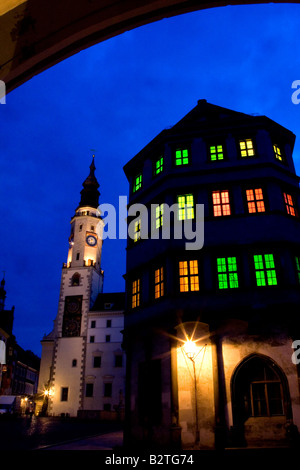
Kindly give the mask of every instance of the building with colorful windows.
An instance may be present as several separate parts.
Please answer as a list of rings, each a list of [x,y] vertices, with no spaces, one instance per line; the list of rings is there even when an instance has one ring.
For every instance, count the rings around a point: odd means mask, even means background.
[[[127,362],[125,444],[133,444],[201,448],[263,446],[267,447],[290,446],[297,437],[300,424],[299,375],[293,346],[300,337],[299,323],[300,287],[300,259],[299,178],[296,174],[292,155],[296,136],[267,117],[247,115],[201,101],[172,128],[164,130],[124,166],[124,170],[130,186],[129,209],[135,204],[141,204],[139,213],[130,213],[127,227],[135,226],[134,236],[128,236],[126,278],[125,343]],[[204,243],[191,243],[191,234],[200,236],[204,232]],[[190,231],[175,232],[178,225]]]
[[[124,410],[125,370],[125,355],[122,347],[123,337],[125,292],[103,293],[104,272],[101,263],[103,238],[102,233],[104,224],[99,209],[99,185],[95,175],[94,157],[90,167],[90,173],[84,182],[80,201],[71,220],[71,226],[67,262],[63,264],[58,309],[53,330],[41,340],[42,352],[38,391],[37,413],[47,414],[53,416],[64,416],[99,419],[123,420]]]

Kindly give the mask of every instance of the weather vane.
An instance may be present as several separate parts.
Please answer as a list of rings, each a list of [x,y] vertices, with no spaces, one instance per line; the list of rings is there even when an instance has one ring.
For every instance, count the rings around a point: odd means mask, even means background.
[[[93,157],[94,159],[95,155],[94,153],[96,152],[96,149],[91,149],[89,150],[93,152]]]

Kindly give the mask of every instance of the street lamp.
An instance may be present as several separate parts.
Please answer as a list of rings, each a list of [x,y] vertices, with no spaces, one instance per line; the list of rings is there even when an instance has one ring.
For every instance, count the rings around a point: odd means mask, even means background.
[[[198,420],[198,416],[197,393],[197,380],[196,375],[195,360],[200,351],[200,350],[196,345],[195,341],[190,340],[192,339],[187,339],[183,346],[183,350],[185,354],[191,361],[193,366],[194,380],[194,384],[195,406],[195,445],[197,445],[198,444],[200,440],[200,436]]]

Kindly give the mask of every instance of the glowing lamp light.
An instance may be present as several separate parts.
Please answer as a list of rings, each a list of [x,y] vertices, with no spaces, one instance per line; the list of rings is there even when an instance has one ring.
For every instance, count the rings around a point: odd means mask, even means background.
[[[193,360],[197,354],[198,351],[195,342],[189,339],[189,340],[186,341],[184,345],[184,351],[186,355],[189,359]]]

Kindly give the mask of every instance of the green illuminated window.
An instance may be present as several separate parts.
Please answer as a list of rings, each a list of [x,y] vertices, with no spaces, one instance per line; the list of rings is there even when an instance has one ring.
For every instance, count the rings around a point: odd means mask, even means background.
[[[222,145],[219,145],[215,146],[210,146],[210,157],[211,161],[223,160],[224,158],[223,146]]]
[[[162,227],[163,223],[164,205],[165,204],[160,204],[160,205],[156,207],[155,220],[155,228],[157,229],[161,227]]]
[[[186,149],[177,149],[175,153],[175,162],[176,166],[185,165],[189,163],[189,159],[188,150]]]
[[[253,143],[252,139],[244,139],[246,140],[242,140],[239,142],[240,146],[241,157],[246,157],[253,156],[255,155]]]
[[[139,190],[141,188],[142,184],[142,174],[138,174],[134,179],[133,192],[135,192]]]
[[[299,284],[300,282],[300,256],[296,256],[295,259],[296,263],[297,277]]]
[[[277,277],[275,267],[274,257],[273,254],[266,254],[262,255],[254,255],[254,263],[256,279],[257,286],[277,285]]]
[[[236,257],[228,257],[226,258],[217,258],[218,283],[219,289],[238,288],[239,286]]]
[[[177,197],[178,209],[178,220],[194,219],[194,199],[192,194],[187,194],[185,195],[181,195]]]
[[[163,171],[164,158],[162,157],[160,157],[155,163],[155,175],[157,175]]]

